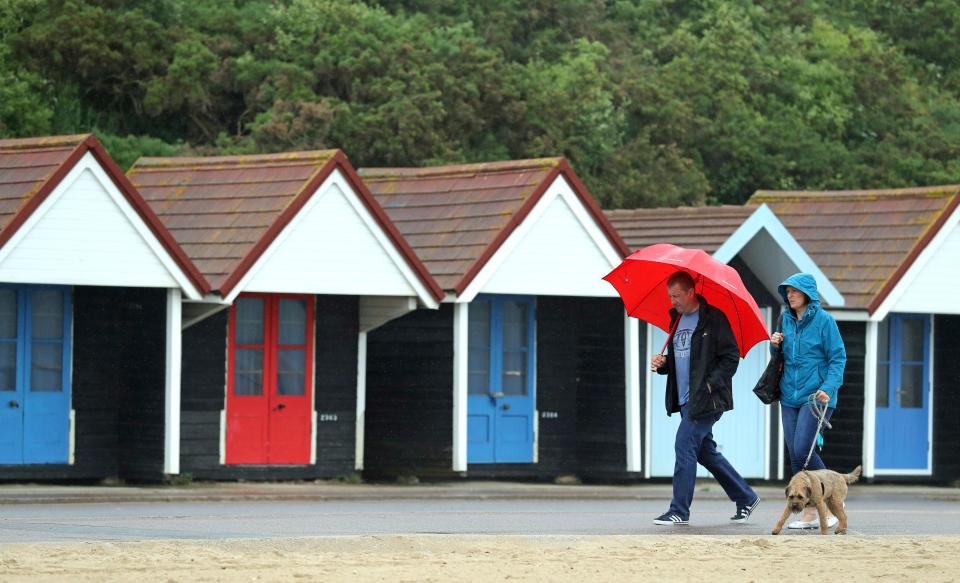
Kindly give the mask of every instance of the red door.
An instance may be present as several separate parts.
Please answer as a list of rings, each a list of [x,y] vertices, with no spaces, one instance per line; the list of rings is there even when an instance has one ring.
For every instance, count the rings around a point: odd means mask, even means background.
[[[230,310],[227,392],[226,464],[309,464],[311,447],[313,336],[313,296],[262,294],[242,294]]]

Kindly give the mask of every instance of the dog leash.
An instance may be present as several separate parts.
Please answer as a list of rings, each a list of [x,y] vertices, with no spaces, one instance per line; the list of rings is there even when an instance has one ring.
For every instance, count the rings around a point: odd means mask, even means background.
[[[808,411],[818,419],[818,426],[809,451],[802,469],[806,470],[817,443],[817,438],[823,427],[832,428],[832,426],[826,418],[827,410],[830,403],[822,403],[818,401],[811,395],[807,400]]]

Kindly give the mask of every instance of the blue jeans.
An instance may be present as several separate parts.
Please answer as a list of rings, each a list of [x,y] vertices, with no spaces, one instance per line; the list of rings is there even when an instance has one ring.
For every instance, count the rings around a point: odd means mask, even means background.
[[[695,487],[697,464],[704,466],[717,480],[731,501],[735,502],[738,509],[747,506],[756,501],[756,494],[722,454],[718,452],[712,434],[712,427],[721,417],[720,413],[698,419],[690,419],[687,414],[687,408],[684,404],[681,408],[681,422],[676,434],[675,449],[675,467],[673,479],[673,498],[669,510],[688,521]]]
[[[803,470],[803,466],[817,432],[818,419],[812,414],[809,408],[805,406],[800,408],[785,406],[781,403],[781,414],[784,436],[789,455],[792,472],[795,474]],[[814,447],[807,469],[815,470],[827,468]],[[826,419],[829,420],[835,409],[829,407],[826,412]]]

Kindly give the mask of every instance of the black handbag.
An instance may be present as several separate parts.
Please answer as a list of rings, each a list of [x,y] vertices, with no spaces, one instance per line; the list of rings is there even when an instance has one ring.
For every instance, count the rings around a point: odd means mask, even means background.
[[[770,404],[779,400],[781,395],[780,386],[780,382],[783,372],[784,362],[781,343],[780,347],[774,350],[766,367],[753,390],[754,394],[765,404]],[[778,317],[776,332],[781,332],[783,314]]]

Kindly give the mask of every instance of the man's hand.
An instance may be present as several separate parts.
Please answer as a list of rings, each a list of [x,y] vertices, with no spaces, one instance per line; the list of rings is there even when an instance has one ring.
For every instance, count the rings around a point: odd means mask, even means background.
[[[822,403],[829,403],[830,399],[829,395],[822,390],[818,390],[814,397],[818,401]]]
[[[779,332],[776,332],[771,335],[770,340],[774,346],[779,347],[783,340],[783,334]]]
[[[651,360],[651,370],[656,371],[666,363],[666,359],[663,355],[659,354],[654,356]]]

